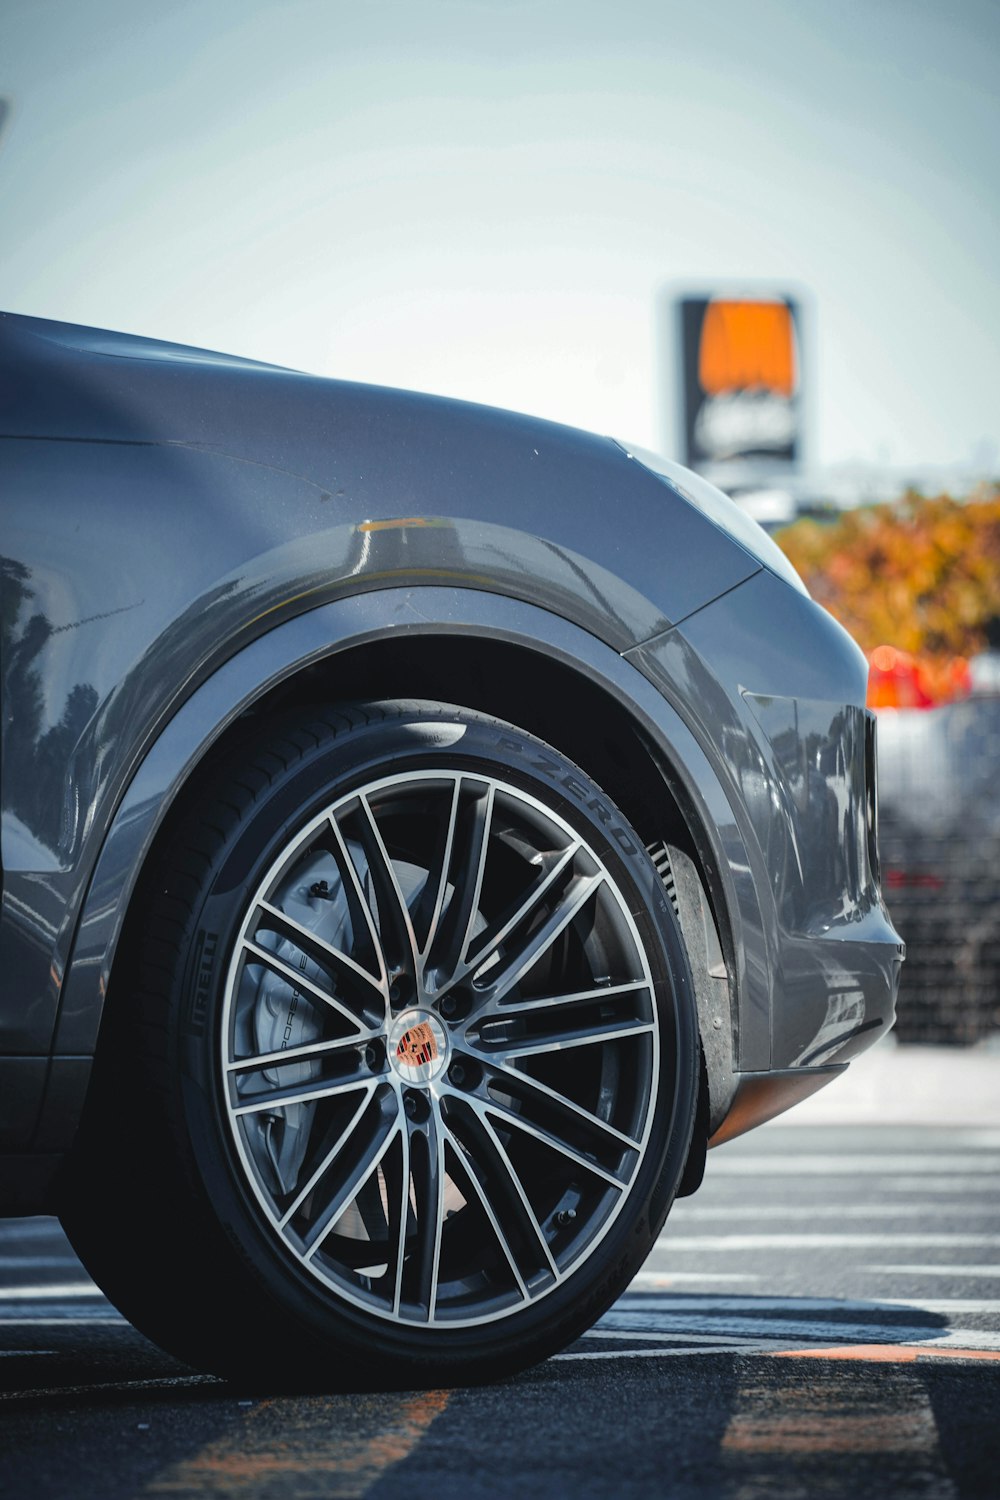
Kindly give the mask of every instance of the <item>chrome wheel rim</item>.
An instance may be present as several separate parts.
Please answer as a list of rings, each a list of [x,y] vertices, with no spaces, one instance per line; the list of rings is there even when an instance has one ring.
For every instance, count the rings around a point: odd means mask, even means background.
[[[659,1071],[657,1000],[650,967],[627,897],[591,844],[558,813],[510,781],[444,768],[379,778],[340,797],[293,836],[260,883],[240,924],[227,974],[222,1017],[221,1092],[238,1165],[275,1243],[295,1264],[354,1307],[408,1328],[453,1328],[508,1318],[553,1292],[588,1261],[618,1219],[636,1184],[652,1126]]]

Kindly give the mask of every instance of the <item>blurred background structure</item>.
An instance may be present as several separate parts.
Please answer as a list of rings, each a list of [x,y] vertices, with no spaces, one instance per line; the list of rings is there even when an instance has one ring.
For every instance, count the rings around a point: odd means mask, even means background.
[[[972,1043],[1000,1030],[1000,486],[983,484],[966,497],[905,495],[898,501],[802,518],[776,535],[814,594],[844,623],[870,657],[869,702],[878,715],[880,842],[884,893],[907,948],[896,1032],[901,1041]]]
[[[996,627],[1000,611],[1000,285],[995,271],[1000,189],[1000,9],[995,0],[761,0],[757,1],[619,0],[262,0],[4,0],[0,27],[0,306],[12,311],[141,333],[333,375],[484,401],[598,430],[697,464],[780,536],[815,595],[851,628],[873,662],[872,699],[880,717],[886,892],[912,954],[905,973],[901,1035],[968,1040],[996,1026],[1000,977],[1000,738]]]

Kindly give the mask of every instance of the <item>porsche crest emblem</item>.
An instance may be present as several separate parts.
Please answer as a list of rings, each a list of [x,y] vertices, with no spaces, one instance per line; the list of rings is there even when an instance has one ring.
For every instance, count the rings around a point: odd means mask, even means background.
[[[430,1024],[425,1021],[409,1028],[400,1039],[396,1048],[396,1058],[399,1063],[412,1067],[427,1065],[436,1060],[439,1054],[438,1044]]]

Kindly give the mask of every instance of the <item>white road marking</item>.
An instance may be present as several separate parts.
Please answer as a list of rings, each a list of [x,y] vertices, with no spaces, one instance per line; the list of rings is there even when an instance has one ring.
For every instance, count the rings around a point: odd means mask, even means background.
[[[80,1316],[76,1306],[71,1311],[68,1306],[64,1315],[52,1315],[53,1309],[47,1306],[45,1315],[33,1316],[10,1316],[0,1313],[0,1329],[20,1327],[57,1327],[88,1326],[98,1324],[119,1328],[124,1331],[131,1331],[132,1327],[123,1316],[110,1307],[106,1309],[96,1309],[90,1315]]]
[[[46,1356],[54,1356],[58,1351],[39,1349],[31,1349],[29,1350],[0,1350],[0,1359],[5,1358],[22,1358]]]
[[[58,1221],[44,1217],[33,1217],[19,1220],[5,1220],[0,1223],[0,1243],[14,1240],[33,1239],[48,1239],[62,1246],[66,1246],[66,1240]]]
[[[994,1316],[1000,1315],[1000,1299],[992,1298],[951,1298],[908,1300],[902,1299],[886,1299],[878,1298],[879,1305],[919,1307],[931,1312],[947,1315],[955,1313],[973,1313]]]
[[[0,1287],[0,1301],[44,1301],[67,1298],[103,1297],[101,1290],[93,1281],[73,1282],[53,1284],[37,1284],[24,1286]]]
[[[839,1220],[854,1220],[920,1218],[955,1218],[955,1206],[949,1203],[925,1203],[909,1200],[903,1203],[880,1203],[868,1205],[850,1203],[788,1204],[770,1201],[749,1205],[744,1203],[721,1205],[678,1204],[672,1212],[669,1222],[673,1225],[682,1224],[688,1220],[721,1221],[764,1219],[769,1221],[802,1219],[807,1221],[823,1219]],[[962,1206],[962,1221],[973,1217],[1000,1218],[1000,1199],[993,1205]]]
[[[885,1232],[879,1233],[829,1233],[721,1234],[717,1236],[688,1236],[667,1231],[656,1241],[657,1247],[677,1252],[694,1253],[728,1252],[768,1249],[869,1248],[873,1247],[910,1246],[952,1248],[960,1246],[983,1247],[1000,1250],[1000,1236],[983,1234],[968,1235],[945,1233],[918,1234]]]
[[[735,1155],[717,1160],[711,1155],[708,1164],[709,1178],[725,1176],[788,1175],[808,1177],[825,1175],[863,1177],[883,1175],[914,1177],[926,1172],[960,1176],[979,1176],[985,1174],[1000,1174],[1000,1157],[942,1153],[920,1154],[915,1153],[850,1155],[829,1153],[815,1154],[775,1154]]]
[[[1000,1333],[968,1328],[928,1328],[926,1324],[904,1325],[873,1318],[860,1322],[807,1320],[792,1318],[730,1315],[725,1318],[691,1315],[671,1319],[672,1328],[649,1328],[649,1317],[611,1312],[592,1330],[591,1337],[604,1330],[617,1330],[638,1339],[646,1334],[673,1333],[675,1340],[680,1334],[699,1333],[720,1341],[727,1338],[789,1340],[802,1342],[804,1346],[818,1342],[829,1344],[879,1343],[971,1348],[1000,1352]]]
[[[868,1265],[857,1268],[866,1272],[931,1276],[941,1275],[991,1278],[1000,1277],[1000,1265],[984,1265],[966,1264],[962,1265],[918,1264],[885,1264],[883,1265]]]
[[[720,1336],[719,1330],[706,1334],[662,1332],[658,1331],[615,1329],[606,1327],[601,1323],[581,1336],[581,1341],[590,1340],[628,1341],[640,1340],[655,1342],[697,1345],[719,1342]],[[757,1342],[757,1337],[733,1335],[730,1339],[728,1332],[723,1331],[727,1339],[735,1345]]]
[[[5,1271],[25,1268],[33,1271],[39,1269],[54,1269],[79,1270],[80,1263],[76,1257],[70,1254],[58,1256],[48,1256],[28,1254],[0,1255],[0,1270]]]
[[[192,1375],[144,1379],[131,1381],[109,1382],[53,1387],[42,1387],[6,1392],[0,1390],[0,1403],[34,1399],[73,1396],[87,1396],[96,1393],[126,1392],[181,1387],[190,1387],[208,1384],[222,1385],[226,1384],[219,1377],[208,1375]]]
[[[780,1295],[731,1295],[683,1293],[665,1297],[626,1291],[611,1311],[624,1307],[628,1310],[662,1311],[668,1309],[675,1311],[742,1311],[791,1309],[810,1311],[867,1311],[873,1308],[902,1308],[928,1312],[976,1311],[1000,1313],[1000,1299],[927,1299],[920,1297],[837,1298],[790,1294]]]
[[[922,1176],[917,1179],[909,1176],[883,1178],[879,1185],[879,1191],[906,1193],[909,1199],[918,1190],[922,1196],[929,1193],[940,1194],[992,1194],[995,1201],[1000,1198],[1000,1176],[987,1183],[978,1178],[971,1181],[967,1178]]]
[[[625,1359],[687,1357],[738,1353],[771,1352],[774,1347],[774,1341],[749,1341],[720,1343],[696,1347],[674,1348],[657,1347],[571,1351],[552,1356],[552,1361],[616,1360]]]
[[[664,1289],[679,1283],[719,1283],[727,1285],[735,1283],[752,1283],[762,1280],[760,1274],[739,1273],[665,1272],[639,1271],[630,1284],[630,1288],[640,1288]]]

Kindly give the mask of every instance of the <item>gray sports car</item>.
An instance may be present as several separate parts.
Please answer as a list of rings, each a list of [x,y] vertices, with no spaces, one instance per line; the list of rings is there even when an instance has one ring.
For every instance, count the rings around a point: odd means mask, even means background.
[[[58,1213],[92,1275],[141,1330],[190,1362],[248,1378],[405,1385],[490,1378],[563,1347],[602,1314],[643,1262],[676,1196],[698,1188],[707,1149],[767,1119],[826,1083],[891,1026],[902,948],[879,894],[874,745],[864,658],[760,529],[703,479],[605,438],[454,401],[330,380],[143,339],[10,315],[0,319],[3,503],[2,917],[0,943],[0,1211]]]

